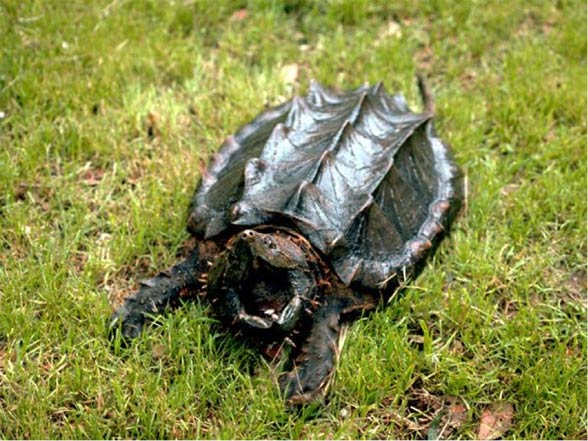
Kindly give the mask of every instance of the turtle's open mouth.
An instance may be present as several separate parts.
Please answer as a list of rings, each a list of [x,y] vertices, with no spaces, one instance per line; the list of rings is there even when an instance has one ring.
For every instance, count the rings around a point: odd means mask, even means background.
[[[217,304],[219,313],[234,325],[246,329],[270,329],[288,333],[296,327],[305,309],[309,307],[309,299],[313,297],[316,285],[316,275],[308,265],[308,255],[287,232],[273,230],[267,233],[254,230],[244,230],[234,238],[226,253],[215,263],[209,276],[209,287],[223,294]]]
[[[286,271],[273,271],[263,266],[260,266],[250,274],[240,293],[240,297],[246,313],[274,321],[278,319],[280,314],[292,298],[292,291]]]

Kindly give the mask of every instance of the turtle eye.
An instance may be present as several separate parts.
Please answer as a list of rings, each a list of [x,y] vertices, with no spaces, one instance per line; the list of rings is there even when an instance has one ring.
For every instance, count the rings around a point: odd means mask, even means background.
[[[274,241],[269,238],[265,238],[264,241],[264,246],[269,249],[275,249],[276,247]]]

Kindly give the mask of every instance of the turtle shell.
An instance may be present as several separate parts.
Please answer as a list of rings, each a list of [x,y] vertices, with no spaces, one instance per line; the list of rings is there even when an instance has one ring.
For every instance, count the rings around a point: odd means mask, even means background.
[[[406,276],[427,253],[433,243],[447,228],[460,207],[462,190],[461,176],[448,148],[435,133],[432,112],[416,113],[410,110],[402,95],[386,93],[382,85],[364,86],[349,92],[337,93],[312,81],[307,97],[295,97],[282,105],[266,110],[227,139],[205,172],[193,199],[188,225],[191,233],[206,239],[219,238],[236,228],[263,225],[292,226],[300,231],[327,259],[342,282],[377,289],[383,288],[398,275]]]

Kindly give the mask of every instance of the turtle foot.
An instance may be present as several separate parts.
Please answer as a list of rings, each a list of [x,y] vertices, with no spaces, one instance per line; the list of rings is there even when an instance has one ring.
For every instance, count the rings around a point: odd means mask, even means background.
[[[122,336],[123,340],[130,340],[139,336],[144,326],[146,319],[143,313],[135,311],[127,305],[123,305],[112,314],[109,321],[108,330],[111,340],[116,338],[118,332]]]
[[[342,333],[340,321],[340,314],[344,306],[344,302],[333,302],[323,305],[315,314],[310,335],[293,361],[293,369],[285,374],[279,379],[280,387],[288,404],[293,405],[305,404],[322,399],[327,391],[333,376],[339,352],[339,344]]]

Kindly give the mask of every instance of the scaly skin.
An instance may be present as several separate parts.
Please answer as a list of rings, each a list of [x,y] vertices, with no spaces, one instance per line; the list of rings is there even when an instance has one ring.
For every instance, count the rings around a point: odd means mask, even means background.
[[[151,316],[163,314],[167,310],[177,308],[183,299],[189,300],[195,296],[197,292],[203,289],[204,283],[202,276],[208,269],[208,260],[211,256],[210,250],[203,246],[199,246],[184,260],[166,272],[162,272],[155,277],[140,282],[140,290],[133,295],[126,298],[122,306],[111,316],[109,328],[111,334],[120,329],[123,338],[127,340],[138,337],[144,326],[151,320]]]
[[[322,398],[326,392],[332,378],[338,357],[338,349],[341,332],[341,314],[347,303],[344,299],[330,298],[316,312],[313,317],[313,323],[310,334],[298,354],[294,359],[292,370],[282,375],[279,380],[280,387],[283,392],[288,403],[292,405],[304,404]]]
[[[280,386],[289,404],[296,405],[315,400],[325,394],[337,360],[337,343],[341,332],[340,316],[352,302],[351,298],[322,300],[326,287],[331,287],[332,283],[323,279],[324,274],[318,270],[317,255],[308,252],[311,246],[299,236],[276,230],[266,233],[254,230],[244,230],[228,241],[225,251],[216,256],[210,252],[210,244],[196,248],[186,260],[153,278],[144,281],[136,294],[127,298],[122,306],[112,315],[110,327],[112,334],[120,330],[125,341],[137,337],[152,317],[179,306],[182,299],[194,298],[197,292],[204,290],[204,282],[209,279],[205,298],[210,301],[216,314],[225,325],[246,336],[248,332],[266,332],[267,341],[283,339],[287,337],[306,336],[302,341],[296,341],[301,346],[292,362],[292,371],[284,374],[280,380]],[[272,302],[278,309],[270,311],[261,307],[265,301]],[[311,322],[310,332],[301,328]],[[208,273],[210,259],[215,259]],[[262,280],[269,277],[275,280]]]

